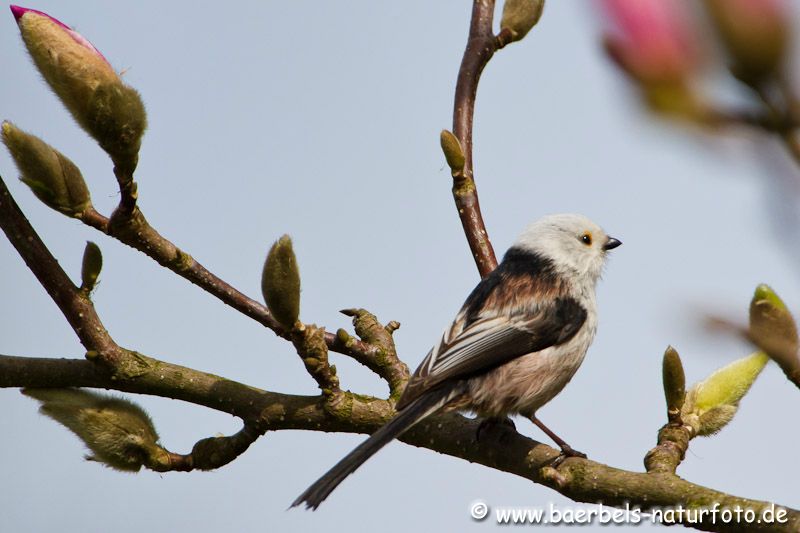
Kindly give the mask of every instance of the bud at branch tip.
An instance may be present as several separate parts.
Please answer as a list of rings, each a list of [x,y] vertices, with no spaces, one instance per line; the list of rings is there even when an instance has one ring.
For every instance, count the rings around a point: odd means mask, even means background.
[[[518,41],[524,38],[531,29],[537,24],[541,17],[543,12],[545,0],[506,0],[504,4],[500,26],[501,30],[507,30],[511,36],[511,42]]]
[[[271,314],[288,330],[292,330],[299,318],[300,298],[300,277],[291,239],[287,234],[274,243],[269,252],[262,273],[262,293]]]

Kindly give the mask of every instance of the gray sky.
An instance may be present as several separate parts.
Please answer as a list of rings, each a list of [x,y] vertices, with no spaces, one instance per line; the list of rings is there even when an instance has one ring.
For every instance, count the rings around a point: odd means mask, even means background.
[[[210,269],[251,296],[258,296],[261,266],[269,245],[284,232],[293,236],[303,281],[302,319],[334,329],[350,325],[336,310],[358,306],[403,324],[395,336],[403,360],[415,368],[478,279],[450,195],[450,178],[438,145],[439,130],[450,127],[453,89],[468,26],[469,2],[241,2],[231,9],[207,2],[42,2],[30,6],[50,13],[87,36],[143,95],[150,121],[137,174],[141,207],[153,225]],[[743,321],[755,284],[768,281],[794,310],[800,305],[796,230],[775,216],[783,155],[777,146],[741,132],[721,141],[658,121],[638,111],[630,90],[601,54],[593,3],[550,1],[540,25],[525,40],[500,52],[487,68],[479,92],[475,138],[476,177],[488,230],[499,253],[527,223],[549,212],[582,212],[622,240],[597,291],[601,316],[597,339],[573,382],[539,414],[548,425],[595,460],[638,472],[664,418],[659,361],[668,343],[680,350],[690,383],[750,351],[743,343],[707,336],[697,326],[697,309],[713,308]],[[233,464],[213,473],[121,474],[82,460],[83,446],[70,432],[36,413],[37,404],[14,390],[0,390],[0,456],[4,457],[0,487],[0,530],[21,531],[309,531],[325,526],[346,531],[487,531],[497,526],[469,519],[469,503],[479,499],[493,506],[577,506],[550,490],[509,475],[399,443],[391,444],[344,483],[317,513],[285,510],[294,497],[365,437],[288,431],[266,435]],[[27,215],[66,270],[78,277],[84,241],[96,240],[106,260],[94,301],[107,327],[119,344],[164,359],[276,391],[313,395],[316,388],[289,344],[132,250],[42,206],[16,178],[16,170],[5,151],[0,151],[0,171]],[[800,440],[800,427],[783,419],[800,402],[800,395],[771,364],[745,399],[735,420],[715,438],[694,440],[679,473],[685,479],[741,495],[799,507],[798,463],[777,458],[780,448]],[[58,147],[83,169],[98,208],[107,214],[117,202],[115,183],[107,157],[76,125],[41,80],[26,55],[11,13],[0,19],[0,115]],[[53,303],[4,238],[0,240],[0,352],[12,355],[82,357],[82,348]],[[164,443],[172,451],[187,452],[198,438],[239,430],[237,419],[189,404],[157,398],[135,397],[151,413]],[[385,386],[369,372],[341,355],[332,355],[346,389],[385,396]],[[519,431],[548,443],[529,422],[518,420]],[[726,87],[723,97],[734,102],[741,96]]]

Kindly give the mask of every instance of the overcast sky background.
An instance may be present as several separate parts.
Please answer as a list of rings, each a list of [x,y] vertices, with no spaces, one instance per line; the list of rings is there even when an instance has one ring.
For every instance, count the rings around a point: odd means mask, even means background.
[[[469,2],[238,2],[233,9],[209,2],[42,2],[32,5],[73,26],[96,45],[142,95],[150,116],[137,175],[141,207],[152,224],[207,267],[252,297],[258,296],[261,267],[269,245],[284,232],[292,235],[302,275],[302,318],[333,330],[350,324],[337,310],[358,306],[403,324],[395,336],[403,360],[415,368],[478,279],[450,194],[450,178],[438,145],[439,130],[451,127],[452,96],[469,20]],[[495,55],[480,84],[475,131],[476,178],[488,231],[499,254],[528,222],[551,212],[583,212],[625,243],[614,252],[598,291],[601,327],[584,365],[562,394],[539,412],[543,421],[594,460],[638,472],[665,418],[659,361],[668,343],[680,350],[691,383],[751,350],[732,339],[707,336],[697,325],[697,309],[711,308],[743,321],[756,284],[768,281],[795,311],[800,305],[796,228],[774,214],[797,206],[795,169],[782,174],[787,162],[779,146],[741,131],[720,141],[655,120],[638,110],[629,88],[602,55],[594,3],[550,1],[540,25],[527,38]],[[0,528],[4,531],[310,531],[325,527],[345,531],[488,531],[498,526],[471,521],[467,508],[476,499],[494,506],[578,506],[551,490],[504,473],[398,443],[390,445],[344,483],[316,513],[285,510],[294,498],[365,436],[286,431],[266,435],[231,465],[213,473],[122,474],[82,460],[83,446],[68,430],[37,414],[37,404],[14,390],[0,390],[0,469]],[[142,255],[44,207],[17,178],[17,172],[7,153],[0,149],[0,170],[20,205],[66,270],[77,278],[85,240],[95,240],[106,262],[94,300],[101,316],[117,343],[153,356],[271,390],[314,395],[317,389],[291,346]],[[678,474],[689,480],[739,495],[800,507],[798,460],[780,455],[800,440],[795,414],[800,395],[771,364],[745,399],[735,420],[715,438],[694,440]],[[98,209],[107,214],[117,202],[115,183],[107,157],[76,125],[41,80],[25,53],[10,11],[0,18],[0,116],[47,140],[81,166]],[[0,241],[0,354],[82,358],[83,350],[62,316],[4,237]],[[170,450],[186,453],[199,438],[239,430],[237,419],[194,405],[153,397],[134,397],[152,416],[164,443]],[[332,355],[345,389],[385,396],[384,384],[344,356]],[[528,421],[517,420],[519,431],[550,444]],[[725,88],[723,98],[734,103],[741,95]]]

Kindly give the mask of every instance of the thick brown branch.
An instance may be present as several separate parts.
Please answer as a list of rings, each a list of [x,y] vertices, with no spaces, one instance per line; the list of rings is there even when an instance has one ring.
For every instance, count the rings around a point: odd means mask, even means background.
[[[644,462],[647,471],[651,473],[666,473],[674,475],[679,465],[684,458],[689,445],[689,441],[694,436],[691,427],[680,424],[667,424],[660,429],[658,435],[658,441],[656,447],[650,450],[645,457]]]
[[[497,49],[498,42],[493,33],[492,25],[495,0],[474,0],[468,40],[459,71],[455,92],[453,122],[453,132],[460,141],[465,157],[465,164],[461,172],[454,173],[453,195],[467,240],[481,276],[485,277],[496,267],[497,261],[483,221],[474,180],[473,161],[473,123],[477,90],[482,71]]]
[[[149,370],[134,379],[114,380],[105,369],[85,361],[0,356],[0,387],[54,387],[77,386],[102,388],[181,399],[241,417],[260,432],[285,429],[298,429],[360,433],[371,433],[394,415],[391,402],[344,392],[341,404],[334,410],[324,407],[320,397],[297,396],[265,391],[203,372],[146,358]],[[451,413],[425,420],[401,437],[402,441],[513,474],[546,485],[576,501],[621,506],[628,503],[644,510],[681,505],[691,508],[709,507],[717,503],[724,508],[739,507],[758,511],[767,507],[768,503],[736,497],[694,484],[670,474],[628,472],[588,460],[568,459],[556,470],[547,466],[559,452],[508,429],[497,442],[474,439],[479,422]],[[787,522],[782,524],[702,524],[693,526],[704,530],[729,532],[752,531],[797,531],[800,527],[800,512],[787,508]]]
[[[98,354],[101,361],[114,365],[120,354],[120,349],[109,336],[96,312],[88,296],[73,283],[52,255],[20,209],[11,195],[4,181],[0,177],[0,226],[21,257],[59,308],[85,348]]]

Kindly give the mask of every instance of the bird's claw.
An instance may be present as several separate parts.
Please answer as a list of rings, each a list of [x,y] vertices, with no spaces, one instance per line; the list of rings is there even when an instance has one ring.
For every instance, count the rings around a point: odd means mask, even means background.
[[[565,444],[561,448],[561,452],[552,462],[550,466],[554,468],[558,468],[567,458],[571,457],[575,457],[585,459],[587,458],[587,455],[579,451],[575,450],[570,446]]]

